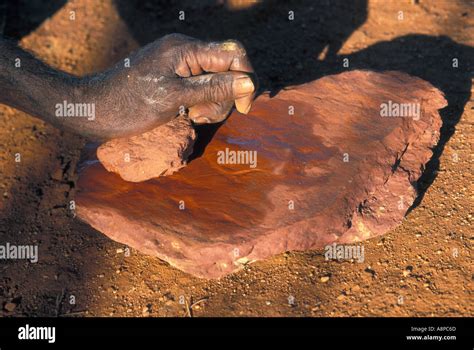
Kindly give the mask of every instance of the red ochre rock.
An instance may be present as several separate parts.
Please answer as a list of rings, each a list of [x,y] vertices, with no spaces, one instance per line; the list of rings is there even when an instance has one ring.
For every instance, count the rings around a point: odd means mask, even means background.
[[[189,120],[183,116],[179,116],[166,124],[158,127],[150,131],[137,136],[126,138],[113,139],[101,145],[97,150],[97,157],[105,168],[109,171],[119,174],[124,180],[134,182],[141,182],[155,177],[171,175],[186,165],[188,156],[192,153],[194,142],[196,138],[196,133]]]
[[[426,81],[398,72],[353,71],[325,77],[315,81],[281,91],[274,97],[264,94],[258,97],[247,117],[235,111],[223,126],[219,128],[202,155],[175,174],[141,183],[130,183],[107,171],[98,163],[87,163],[80,173],[77,212],[79,217],[114,240],[128,245],[144,253],[161,258],[179,269],[200,277],[217,278],[240,269],[243,265],[287,251],[318,249],[334,242],[344,244],[357,242],[383,234],[400,224],[416,195],[415,185],[432,155],[431,149],[438,141],[441,122],[438,111],[447,104],[442,94]],[[420,103],[420,118],[381,116],[382,106],[392,105],[387,112],[395,112],[394,103]],[[233,151],[257,152],[256,167],[249,164],[231,164]],[[253,153],[239,153],[249,156]]]

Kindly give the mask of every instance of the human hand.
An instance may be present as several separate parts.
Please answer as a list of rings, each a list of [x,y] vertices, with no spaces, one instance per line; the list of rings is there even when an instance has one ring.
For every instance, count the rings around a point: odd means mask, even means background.
[[[144,132],[169,121],[188,108],[188,117],[197,124],[221,122],[227,117],[234,103],[238,111],[245,114],[249,111],[256,90],[253,69],[242,45],[236,41],[214,42],[205,42],[178,34],[170,34],[142,48],[130,57],[130,68],[120,64],[112,69],[95,77],[91,77],[85,86],[90,86],[92,91],[88,93],[96,101],[97,121],[102,117],[108,121],[111,136],[133,134]]]

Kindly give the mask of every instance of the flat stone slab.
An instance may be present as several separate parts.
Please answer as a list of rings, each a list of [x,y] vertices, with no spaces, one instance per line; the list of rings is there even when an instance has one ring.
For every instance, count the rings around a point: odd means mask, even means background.
[[[213,137],[202,155],[173,175],[138,183],[125,182],[116,174],[107,172],[99,162],[85,162],[81,168],[76,199],[77,214],[83,220],[112,239],[164,260],[183,271],[205,278],[217,278],[240,269],[245,264],[287,251],[317,249],[335,242],[342,244],[361,241],[384,233],[400,224],[416,196],[416,183],[432,155],[431,149],[438,141],[441,121],[437,110],[447,105],[442,93],[423,80],[398,72],[352,71],[327,77],[282,91],[272,98],[267,93],[259,96],[247,117],[235,111]]]

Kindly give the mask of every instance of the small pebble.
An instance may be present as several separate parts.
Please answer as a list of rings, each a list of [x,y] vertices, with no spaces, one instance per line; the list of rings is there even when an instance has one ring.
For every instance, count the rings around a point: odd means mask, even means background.
[[[413,269],[413,267],[411,266],[407,266],[403,272],[403,276],[406,277],[410,275]]]
[[[9,312],[13,312],[15,309],[17,305],[15,303],[9,302],[4,305],[4,309]]]

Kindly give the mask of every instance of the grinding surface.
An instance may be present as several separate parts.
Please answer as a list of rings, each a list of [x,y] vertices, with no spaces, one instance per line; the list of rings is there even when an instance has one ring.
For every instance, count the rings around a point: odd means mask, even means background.
[[[382,234],[399,224],[416,197],[415,185],[432,153],[431,148],[437,143],[441,121],[437,111],[447,103],[441,93],[426,81],[397,72],[353,71],[327,77],[282,91],[272,99],[267,93],[259,96],[248,117],[235,112],[216,133],[202,155],[176,174],[138,184],[127,183],[95,162],[80,173],[77,201],[78,216],[111,238],[151,255],[157,256],[185,271],[201,277],[216,278],[240,269],[244,264],[290,250],[305,250],[319,248],[334,242],[346,243],[359,241]],[[411,103],[420,105],[420,115],[411,117],[381,116],[381,104]],[[232,154],[242,156],[240,164],[233,164]]]

